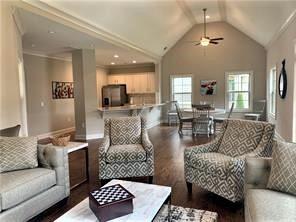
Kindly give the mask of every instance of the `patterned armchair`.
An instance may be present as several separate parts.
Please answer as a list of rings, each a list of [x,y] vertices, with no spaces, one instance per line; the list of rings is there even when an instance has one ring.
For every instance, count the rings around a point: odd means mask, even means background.
[[[274,133],[274,125],[264,122],[260,122],[241,120],[228,119],[223,122],[222,129],[219,135],[210,143],[186,148],[184,152],[185,174],[188,190],[190,193],[192,190],[192,183],[195,183],[207,190],[217,194],[233,202],[239,201],[243,199],[244,171],[246,157],[267,157],[271,156],[272,148],[272,144]]]
[[[148,176],[151,184],[154,174],[154,151],[152,143],[150,142],[146,128],[146,122],[144,118],[138,117],[122,117],[120,118],[105,119],[104,139],[99,148],[99,176],[100,180],[116,178]]]

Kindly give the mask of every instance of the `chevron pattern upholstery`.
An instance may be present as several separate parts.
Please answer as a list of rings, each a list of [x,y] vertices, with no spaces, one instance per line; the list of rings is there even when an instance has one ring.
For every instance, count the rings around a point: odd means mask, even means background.
[[[105,119],[104,138],[99,148],[99,179],[106,179],[130,177],[153,176],[154,174],[154,151],[153,146],[149,139],[146,127],[146,119],[139,117],[123,117],[119,118]]]
[[[274,125],[269,123],[243,120],[228,119],[223,122],[221,131],[212,142],[205,144],[186,148],[184,152],[184,164],[185,178],[188,183],[194,183],[207,190],[217,194],[233,202],[239,201],[243,199],[243,188],[244,180],[245,158],[248,157],[266,157],[271,156],[274,132]]]

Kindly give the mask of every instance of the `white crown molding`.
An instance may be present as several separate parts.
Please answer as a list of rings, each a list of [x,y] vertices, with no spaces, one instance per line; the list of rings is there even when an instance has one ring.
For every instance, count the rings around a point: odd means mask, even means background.
[[[33,52],[26,50],[25,51],[24,49],[23,54],[35,56],[40,57],[46,58],[59,60],[63,61],[72,62],[72,59],[70,59],[59,57],[52,56],[40,53]]]
[[[272,45],[284,32],[289,26],[296,18],[296,8],[291,14],[280,28],[273,36],[269,42],[266,46],[265,48],[268,50]]]
[[[188,6],[184,0],[176,0],[176,1],[178,5],[181,9],[189,21],[192,25],[193,27],[196,23],[197,24],[196,18],[195,17],[192,11]]]
[[[55,8],[44,2],[38,1],[25,0],[21,0],[20,2],[15,3],[17,6],[22,8],[31,12],[47,18],[53,20],[62,24],[68,26],[77,30],[108,42],[120,47],[128,49],[132,49],[152,59],[156,62],[160,60],[161,56],[149,51],[137,46],[128,40],[110,31],[104,29],[96,24],[93,24],[68,11],[62,11]],[[51,4],[55,4],[52,1]]]
[[[23,25],[20,18],[19,13],[17,9],[18,8],[13,7],[12,12],[13,18],[15,23],[18,30],[22,37],[24,35],[26,31],[25,32],[25,27]]]

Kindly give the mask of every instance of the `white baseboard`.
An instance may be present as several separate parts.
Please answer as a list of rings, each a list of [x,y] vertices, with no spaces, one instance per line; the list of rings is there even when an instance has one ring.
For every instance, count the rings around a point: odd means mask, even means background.
[[[70,133],[75,131],[75,127],[71,127],[69,128],[63,129],[55,131],[50,132],[43,134],[37,135],[38,140],[47,138],[61,135],[66,133]]]
[[[99,134],[95,134],[81,135],[75,135],[75,139],[80,140],[89,140],[103,138],[104,136],[104,134],[102,133],[97,133]]]
[[[158,120],[153,122],[152,122],[147,125],[147,129],[149,129],[160,124],[160,120]]]

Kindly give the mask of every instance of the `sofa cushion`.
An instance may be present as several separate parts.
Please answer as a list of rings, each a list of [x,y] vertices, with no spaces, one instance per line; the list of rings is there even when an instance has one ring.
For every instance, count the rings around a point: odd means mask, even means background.
[[[246,211],[248,213],[247,217],[251,219],[250,221],[255,222],[267,222],[290,221],[296,221],[296,198],[295,196],[279,192],[265,189],[248,189],[245,202]]]
[[[146,161],[146,152],[142,146],[141,144],[130,144],[128,145],[114,145],[109,147],[107,153],[106,157],[106,161],[110,163],[127,162],[139,162]]]
[[[0,175],[0,194],[1,210],[5,210],[15,206],[31,198],[48,189],[56,184],[56,175],[54,170],[47,169],[43,168],[36,168],[30,169],[8,172],[2,173]]]
[[[0,130],[0,136],[7,137],[15,137],[19,136],[19,132],[21,127],[21,125],[18,125],[11,127]]]
[[[276,145],[274,146],[272,156],[271,172],[267,186],[268,188],[296,195],[296,144],[292,143],[282,142],[278,141]],[[296,206],[295,209],[296,211]]]
[[[0,137],[0,173],[10,171],[30,168],[34,168],[38,166],[37,155],[37,137]]]
[[[192,153],[192,154],[189,160],[189,165],[194,168],[204,172],[211,175],[215,175],[221,178],[226,178],[229,167],[228,168],[230,161],[233,159],[230,157],[219,153],[211,152],[209,153]]]
[[[111,145],[133,144],[140,144],[141,142],[141,118],[139,117],[123,117],[119,118],[115,118],[110,120],[110,127]]]
[[[227,128],[226,129],[218,151],[220,153],[234,157],[240,156],[248,153],[256,149],[261,139],[264,132],[265,127],[265,123],[251,121],[241,120],[228,120]]]

